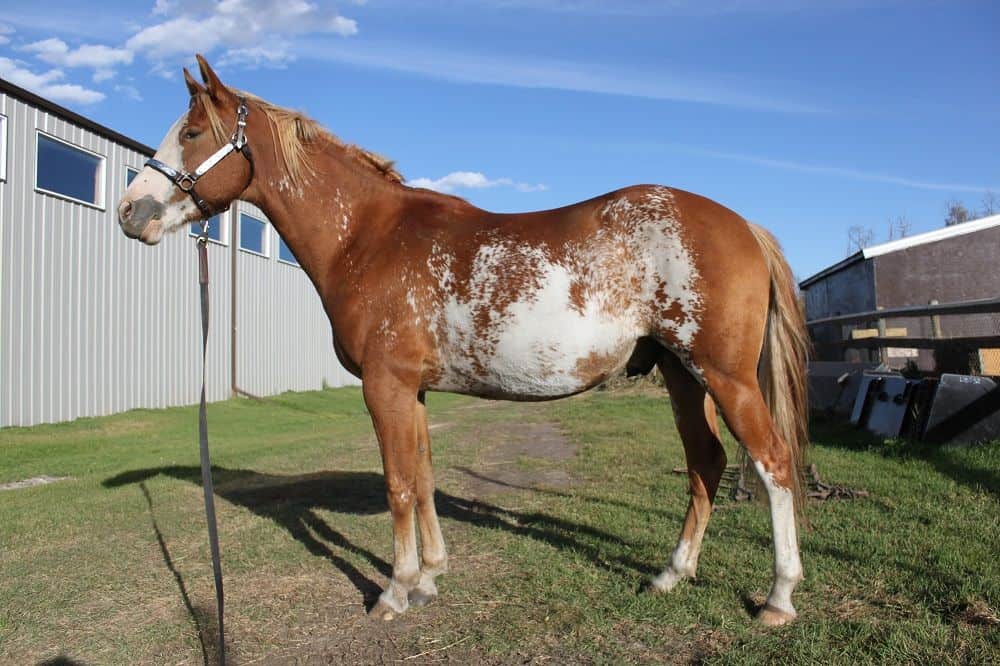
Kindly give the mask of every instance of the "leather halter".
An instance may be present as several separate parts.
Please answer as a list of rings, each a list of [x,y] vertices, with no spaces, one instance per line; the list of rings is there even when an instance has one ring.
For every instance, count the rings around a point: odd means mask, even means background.
[[[203,214],[206,220],[218,211],[214,211],[198,194],[195,189],[196,182],[218,164],[230,153],[235,151],[243,155],[250,164],[252,180],[254,165],[252,156],[245,133],[246,121],[249,112],[245,98],[240,96],[237,112],[236,128],[230,140],[200,164],[191,174],[182,168],[176,169],[154,158],[147,159],[145,165],[159,172],[169,179],[176,187],[190,195],[195,204]]]

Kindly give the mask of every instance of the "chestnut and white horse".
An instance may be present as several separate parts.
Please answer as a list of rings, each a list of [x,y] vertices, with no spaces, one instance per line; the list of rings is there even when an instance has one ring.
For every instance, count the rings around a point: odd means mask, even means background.
[[[492,214],[453,196],[406,186],[389,161],[341,141],[304,116],[227,87],[199,55],[203,84],[184,72],[192,103],[169,130],[153,160],[131,183],[119,206],[120,227],[129,236],[155,245],[163,234],[222,210],[240,198],[264,210],[315,285],[331,323],[336,353],[344,366],[363,380],[363,395],[377,432],[393,523],[394,559],[392,578],[371,613],[387,620],[436,596],[435,577],[447,570],[446,552],[434,504],[434,486],[424,392],[445,391],[512,400],[550,400],[592,389],[632,358],[634,364],[659,367],[670,393],[689,468],[691,499],[678,543],[665,570],[651,582],[653,591],[667,591],[695,573],[701,544],[726,459],[719,437],[716,407],[749,455],[768,493],[775,560],[773,588],[758,616],[766,624],[781,624],[796,617],[791,595],[802,575],[796,529],[799,458],[807,439],[805,389],[806,334],[791,272],[772,236],[710,199],[668,187],[645,185],[629,187],[559,209],[521,214]]]

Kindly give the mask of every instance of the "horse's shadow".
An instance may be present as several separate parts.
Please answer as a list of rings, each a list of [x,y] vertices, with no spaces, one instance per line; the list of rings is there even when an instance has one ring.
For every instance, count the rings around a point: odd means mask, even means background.
[[[213,466],[216,495],[280,525],[311,553],[324,557],[340,570],[362,594],[367,609],[375,603],[381,590],[378,584],[342,555],[348,553],[359,556],[386,577],[391,575],[391,565],[368,549],[353,542],[326,522],[319,511],[358,515],[373,515],[388,511],[383,475],[369,472],[327,471],[301,475],[279,475]],[[561,550],[588,554],[595,565],[620,575],[653,575],[653,568],[628,556],[610,555],[609,550],[602,545],[630,545],[614,534],[538,512],[522,512],[497,506],[478,499],[467,499],[437,490],[435,495],[436,507],[441,517],[493,530],[500,530],[541,541]],[[106,489],[141,483],[160,474],[201,485],[201,472],[198,466],[165,466],[124,472],[102,481]],[[387,518],[385,525],[387,538],[391,523]]]

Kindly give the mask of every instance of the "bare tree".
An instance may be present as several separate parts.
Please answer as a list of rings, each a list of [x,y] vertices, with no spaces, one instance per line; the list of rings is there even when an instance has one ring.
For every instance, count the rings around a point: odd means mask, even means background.
[[[869,246],[874,240],[874,231],[869,227],[853,226],[848,229],[848,237],[847,254],[848,256]]]
[[[904,216],[900,215],[894,219],[890,218],[888,221],[888,240],[900,239],[908,236],[912,228],[912,223]]]
[[[983,195],[982,204],[982,208],[977,217],[985,217],[994,215],[1000,213],[1000,198],[996,193],[991,190],[987,190]]]
[[[905,216],[897,216],[896,223],[896,234],[898,238],[903,238],[908,236],[912,229],[912,222]]]
[[[973,218],[967,207],[956,199],[952,199],[946,203],[946,211],[945,226],[952,226],[966,222]]]

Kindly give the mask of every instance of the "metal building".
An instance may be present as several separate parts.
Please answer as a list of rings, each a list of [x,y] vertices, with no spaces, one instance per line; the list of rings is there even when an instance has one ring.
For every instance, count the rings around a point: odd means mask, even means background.
[[[1000,292],[1000,272],[996,268],[1000,259],[1000,214],[868,247],[802,281],[800,285],[804,298],[807,318],[811,320],[901,307],[963,302],[997,297]],[[917,316],[892,318],[885,322],[886,335],[904,338],[942,338],[948,340],[964,339],[978,347],[981,370],[986,374],[998,374],[1000,363],[996,344],[987,341],[1000,333],[996,314],[964,315],[955,314],[937,317]],[[849,331],[839,324],[822,324],[812,328],[816,361],[881,360],[871,351],[862,354],[843,344],[845,335],[857,339],[876,332],[870,325],[852,324]],[[956,367],[961,359],[949,359],[943,346],[935,349],[888,348],[885,361],[897,368],[913,362],[922,370],[968,371]],[[963,358],[969,350],[956,343],[951,346]]]
[[[153,149],[0,79],[0,426],[20,426],[114,413],[138,407],[153,408],[196,403],[199,394],[201,353],[196,257],[194,238],[184,231],[169,236],[154,248],[126,238],[117,227],[115,207],[129,181]],[[230,398],[234,384],[251,394],[264,395],[357,383],[335,358],[329,324],[313,286],[263,214],[250,204],[240,202],[214,220],[210,246],[212,317],[207,366],[209,399]],[[236,275],[236,327],[233,323],[232,275]]]

